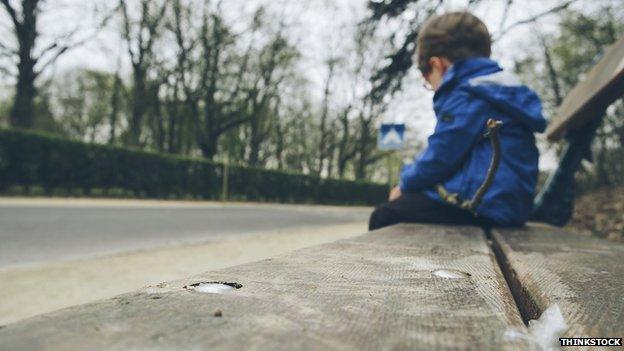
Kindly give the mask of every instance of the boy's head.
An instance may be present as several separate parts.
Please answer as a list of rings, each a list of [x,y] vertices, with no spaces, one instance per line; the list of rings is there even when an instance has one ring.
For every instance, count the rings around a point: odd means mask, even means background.
[[[434,90],[438,89],[445,71],[455,62],[474,57],[489,57],[491,53],[491,37],[485,24],[477,17],[467,12],[452,12],[430,18],[425,22],[419,33],[417,41],[417,61],[418,67],[424,77],[431,85]]]

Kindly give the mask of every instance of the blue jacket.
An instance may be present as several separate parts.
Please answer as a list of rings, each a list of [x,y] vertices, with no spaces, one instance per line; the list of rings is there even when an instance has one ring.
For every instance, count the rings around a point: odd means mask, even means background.
[[[521,225],[527,220],[532,208],[538,173],[538,163],[539,153],[535,144],[534,132],[543,132],[546,124],[540,100],[534,92],[520,83],[514,75],[502,70],[496,62],[486,58],[474,58],[457,62],[445,74],[441,85],[434,95],[434,105],[437,121],[434,133],[428,138],[428,146],[413,164],[406,165],[401,172],[400,187],[403,192],[423,192],[432,199],[444,202],[434,188],[441,183],[449,193],[458,193],[461,199],[470,200],[484,181],[491,159],[492,149],[489,139],[483,137],[488,119],[493,118],[504,122],[499,131],[501,142],[502,156],[499,168],[491,185],[476,212],[502,226]]]

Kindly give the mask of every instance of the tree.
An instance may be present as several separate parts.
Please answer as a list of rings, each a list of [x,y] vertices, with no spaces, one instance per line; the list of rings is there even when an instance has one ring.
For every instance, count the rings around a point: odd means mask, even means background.
[[[562,13],[562,18],[557,32],[550,35],[536,33],[537,52],[530,52],[528,56],[517,61],[516,70],[536,87],[544,101],[545,109],[550,116],[555,116],[564,96],[579,82],[585,72],[592,68],[606,47],[616,41],[624,29],[621,20],[624,16],[624,7],[616,5],[605,5],[591,11],[578,12],[573,10],[567,10]],[[624,177],[624,168],[619,160],[624,159],[624,123],[622,117],[624,113],[624,103],[620,99],[608,109],[602,125],[597,132],[593,148],[595,155],[593,168],[584,168],[583,175],[586,183],[592,183],[590,187],[613,184]]]
[[[371,78],[374,83],[371,93],[371,97],[376,101],[380,101],[388,94],[392,94],[401,88],[402,79],[413,64],[413,57],[416,51],[416,40],[422,24],[442,6],[442,1],[395,0],[383,1],[374,1],[370,0],[368,5],[370,13],[368,20],[362,23],[362,27],[369,27],[365,30],[372,33],[379,24],[382,19],[386,19],[390,20],[398,18],[405,13],[409,12],[416,15],[407,24],[407,28],[406,33],[403,38],[398,39],[400,42],[396,48],[387,56],[388,62],[385,66],[379,68]],[[393,43],[397,41],[396,34],[393,33],[390,38]]]
[[[93,34],[78,39],[78,28],[52,40],[47,46],[41,46],[38,41],[40,37],[39,20],[42,13],[48,10],[44,5],[48,2],[44,0],[22,0],[14,2],[7,0],[0,0],[1,5],[10,20],[10,25],[14,43],[6,43],[5,39],[0,41],[0,55],[8,56],[14,64],[17,72],[14,98],[10,114],[10,126],[25,128],[32,128],[34,124],[35,114],[34,102],[37,95],[36,82],[43,72],[63,55],[73,48],[89,40],[107,23],[107,16],[95,30]]]
[[[279,92],[280,84],[289,74],[288,69],[293,60],[297,57],[298,53],[283,36],[279,30],[259,53],[253,85],[247,91],[246,110],[250,131],[248,163],[253,166],[259,165],[261,144],[268,138],[271,116],[276,115],[279,108]]]
[[[362,180],[369,178],[369,168],[383,158],[386,154],[376,149],[377,139],[376,135],[378,122],[385,112],[388,106],[388,100],[378,100],[373,93],[374,87],[371,77],[379,70],[382,63],[381,54],[388,46],[366,28],[360,28],[353,37],[353,48],[350,52],[348,74],[351,80],[351,97],[346,114],[342,116],[343,132],[349,134],[352,128],[352,142],[342,141],[345,145],[341,156],[346,159],[352,159],[355,179]],[[349,115],[354,115],[353,121],[349,122]],[[343,133],[343,138],[347,137]],[[352,126],[348,127],[351,122]]]
[[[190,35],[192,26],[192,5],[184,3],[180,0],[175,0],[171,3],[172,8],[171,15],[165,25],[168,31],[173,34],[174,42],[177,49],[174,67],[169,70],[164,69],[160,71],[164,75],[165,97],[165,106],[167,117],[167,151],[171,153],[179,153],[184,139],[195,141],[194,133],[184,133],[188,115],[197,116],[199,112],[199,93],[191,87],[196,79],[194,69],[193,53],[196,49],[199,38]]]
[[[400,30],[390,35],[390,42],[395,43],[395,47],[387,57],[388,62],[373,75],[372,80],[374,84],[372,91],[372,97],[376,100],[381,100],[387,95],[391,95],[401,89],[402,80],[413,65],[413,57],[417,50],[416,41],[422,25],[430,17],[443,9],[444,1],[394,0],[379,1],[375,0],[370,0],[368,5],[370,12],[368,19],[361,24],[366,27],[376,28],[384,20],[393,20],[399,23]],[[518,27],[537,22],[543,18],[565,10],[578,0],[563,0],[558,2],[553,6],[537,14],[505,26],[507,17],[511,7],[522,3],[517,1],[507,1],[501,17],[500,28],[497,33],[493,33],[493,39],[497,40]],[[468,10],[476,9],[481,3],[489,4],[481,0],[465,0],[462,8]],[[404,18],[411,18],[407,22]],[[404,35],[397,35],[397,33],[404,33]],[[455,8],[460,4],[455,3]]]
[[[198,144],[205,158],[213,159],[217,152],[219,137],[225,132],[247,121],[248,117],[241,114],[236,99],[241,92],[242,74],[246,68],[246,59],[239,67],[240,71],[238,77],[234,78],[236,82],[229,86],[225,84],[229,75],[227,70],[232,68],[226,65],[228,50],[232,48],[234,41],[233,35],[218,12],[210,14],[204,12],[199,40],[201,60],[197,66],[200,72],[198,85],[195,93],[197,98],[203,102],[203,108],[201,112],[193,115],[197,136]],[[232,88],[228,92],[226,88]]]
[[[309,96],[310,87],[309,82],[303,77],[295,74],[284,80],[280,86],[280,93],[276,96],[267,128],[269,132],[265,145],[263,159],[266,159],[265,166],[274,164],[276,168],[289,170],[304,173],[314,173],[317,166],[318,146],[317,139],[318,127],[316,123],[318,116],[314,105]],[[242,130],[250,129],[243,125]]]
[[[354,167],[355,179],[360,180],[367,179],[369,166],[373,165],[386,155],[376,150],[377,141],[376,138],[376,118],[382,114],[387,105],[377,103],[372,97],[368,96],[363,102],[362,106],[359,111],[357,119],[358,123],[358,137],[355,150],[356,158]]]
[[[114,81],[112,87],[112,92],[110,98],[110,104],[111,108],[109,116],[109,136],[108,143],[111,144],[115,143],[117,136],[117,128],[119,121],[119,116],[122,109],[122,94],[126,93],[126,90],[120,75],[119,71],[116,71],[114,77]]]
[[[122,35],[126,43],[131,62],[133,72],[132,77],[132,113],[130,117],[127,138],[128,144],[137,146],[141,144],[141,135],[144,117],[149,106],[148,75],[154,63],[154,47],[159,37],[168,2],[164,0],[157,1],[151,0],[140,0],[138,12],[138,19],[133,19],[128,4],[128,0],[120,0],[119,3],[122,16]]]
[[[314,171],[317,176],[321,175],[326,166],[325,163],[330,155],[332,150],[331,145],[329,141],[333,128],[329,129],[329,109],[332,85],[332,81],[334,78],[336,66],[338,63],[338,59],[334,57],[329,57],[326,62],[327,70],[327,76],[325,82],[323,97],[322,108],[320,119],[320,135],[318,157],[318,168]],[[327,167],[331,168],[331,159]]]
[[[352,110],[351,104],[342,110],[342,112],[339,118],[340,132],[340,137],[338,145],[337,166],[337,170],[339,178],[344,178],[348,164],[356,155],[357,150],[356,149],[355,144],[352,140],[352,136],[351,125],[349,116]]]
[[[125,88],[117,75],[104,72],[89,70],[74,70],[56,76],[41,88],[41,93],[49,99],[54,107],[55,118],[62,128],[63,134],[69,137],[90,142],[100,141],[109,143],[120,115],[125,114],[125,107],[121,102],[120,94],[124,92]]]
[[[186,4],[180,1],[173,1],[173,16],[167,27],[173,35],[177,51],[177,60],[171,84],[173,104],[181,103],[188,114],[193,128],[194,139],[205,158],[211,159],[217,154],[219,137],[225,132],[246,122],[248,118],[240,114],[240,96],[242,92],[243,73],[246,71],[248,59],[250,55],[249,51],[240,58],[234,48],[235,37],[222,18],[219,7],[211,10],[207,5],[199,16],[199,25],[195,25],[191,4]],[[170,105],[170,122],[174,120],[171,113],[183,111]],[[199,27],[198,31],[193,31],[193,27]]]

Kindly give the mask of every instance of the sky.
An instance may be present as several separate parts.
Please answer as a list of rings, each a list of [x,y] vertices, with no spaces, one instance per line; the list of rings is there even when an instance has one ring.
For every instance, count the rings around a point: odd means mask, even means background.
[[[348,49],[349,38],[355,25],[367,15],[366,0],[223,0],[222,5],[226,16],[234,26],[247,20],[259,5],[267,5],[274,21],[283,21],[289,25],[289,35],[303,55],[300,64],[302,72],[310,82],[310,95],[317,100],[321,98],[326,71],[324,63],[331,52]],[[425,90],[416,72],[413,68],[405,81],[401,92],[394,97],[390,108],[379,120],[387,122],[405,122],[408,126],[410,145],[423,144],[436,123],[432,108],[432,93]],[[124,72],[129,72],[129,62],[115,22],[110,21],[108,27],[87,44],[80,46],[62,57],[47,75],[52,76],[57,73],[77,68],[104,70],[114,72],[121,61]],[[102,10],[117,2],[94,0],[56,0],[48,2],[54,10],[52,15],[42,18],[41,33],[48,37],[54,37],[78,27],[89,37],[97,25],[94,19],[94,9]],[[471,10],[488,25],[494,37],[504,28],[516,22],[533,16],[561,2],[561,0],[530,0],[514,1],[503,24],[506,0],[485,0]],[[496,41],[493,50],[493,57],[498,60],[504,68],[511,68],[515,59],[526,54],[534,40],[531,31],[553,32],[556,27],[555,15],[540,21],[538,25],[529,25],[518,27]],[[446,0],[441,11],[461,10],[466,2],[462,0]],[[8,19],[3,13],[0,17],[0,35],[7,35]],[[543,168],[552,168],[554,159],[546,151],[542,161]],[[391,23],[382,22],[380,27],[391,31]],[[6,90],[1,96],[7,96]]]

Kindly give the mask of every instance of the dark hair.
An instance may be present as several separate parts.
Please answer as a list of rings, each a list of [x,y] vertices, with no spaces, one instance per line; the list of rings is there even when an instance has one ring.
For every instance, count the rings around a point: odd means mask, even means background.
[[[424,23],[419,33],[417,41],[417,62],[419,70],[425,74],[431,70],[429,63],[429,59],[434,56],[444,57],[453,62],[473,57],[489,57],[491,54],[491,38],[488,30],[486,26],[480,19],[468,12],[452,12],[441,15],[432,17]]]

